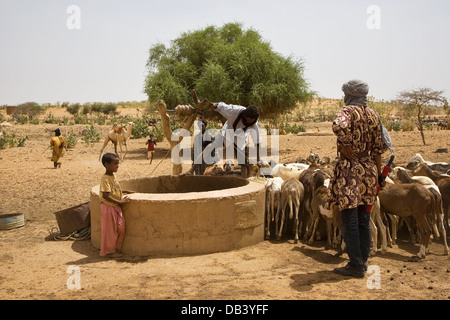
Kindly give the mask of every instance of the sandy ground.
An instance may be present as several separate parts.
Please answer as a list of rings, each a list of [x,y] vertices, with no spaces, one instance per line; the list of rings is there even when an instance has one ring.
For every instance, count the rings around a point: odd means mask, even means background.
[[[61,126],[64,136],[72,129],[78,136],[78,144],[62,157],[62,169],[55,170],[50,160],[51,152],[46,148],[55,126],[50,124],[18,125],[6,131],[19,137],[28,136],[25,146],[0,150],[0,214],[23,212],[26,219],[25,227],[7,231],[0,231],[0,300],[39,299],[86,300],[90,299],[203,300],[304,300],[331,299],[450,300],[450,256],[443,255],[444,249],[442,241],[433,240],[426,260],[410,263],[409,258],[418,252],[420,246],[410,244],[407,237],[400,238],[398,245],[390,248],[386,254],[378,253],[370,258],[369,264],[379,268],[379,288],[374,288],[373,273],[362,279],[347,278],[334,274],[331,270],[348,262],[347,254],[336,256],[334,250],[325,250],[325,241],[316,241],[312,246],[302,243],[294,244],[290,235],[281,241],[270,240],[236,251],[196,256],[166,257],[160,256],[125,256],[119,259],[102,258],[89,241],[54,241],[49,232],[57,225],[54,212],[89,201],[89,190],[98,184],[104,169],[98,158],[102,141],[90,147],[83,144],[79,135],[84,126]],[[169,147],[167,141],[158,145],[153,164],[149,165],[146,158],[145,139],[130,140],[128,158],[122,163],[117,175],[119,179],[171,174],[171,159],[163,159]],[[450,131],[427,131],[426,135],[429,145],[423,146],[417,132],[392,133],[398,163],[405,163],[418,151],[428,160],[450,162],[449,153],[434,153],[436,148],[449,148]],[[308,136],[280,135],[280,163],[294,162],[298,157],[307,157],[310,151],[333,158],[336,152],[334,136]],[[80,273],[80,289],[70,289],[67,283],[74,274],[70,266],[76,266]],[[331,132],[328,124],[320,124],[321,132]],[[102,126],[101,130],[104,135],[110,126]],[[307,130],[317,131],[313,124]],[[105,151],[114,151],[110,144]]]

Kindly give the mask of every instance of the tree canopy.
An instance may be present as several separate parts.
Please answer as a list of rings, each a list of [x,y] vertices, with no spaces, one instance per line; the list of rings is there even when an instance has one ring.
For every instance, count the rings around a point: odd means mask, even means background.
[[[240,23],[228,23],[221,27],[209,26],[201,30],[183,33],[180,37],[172,41],[169,47],[161,43],[157,43],[151,47],[147,64],[148,72],[145,84],[145,89],[150,101],[164,100],[168,106],[173,106],[191,103],[190,91],[195,88],[199,96],[214,102],[222,101],[228,103],[243,105],[254,104],[260,107],[263,115],[279,114],[295,108],[298,102],[306,102],[314,96],[303,74],[304,69],[303,62],[292,57],[285,57],[273,51],[270,44],[261,37],[257,31],[250,29],[244,30]]]

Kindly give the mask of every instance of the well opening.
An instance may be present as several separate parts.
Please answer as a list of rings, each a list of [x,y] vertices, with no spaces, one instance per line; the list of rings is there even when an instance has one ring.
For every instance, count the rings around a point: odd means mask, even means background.
[[[122,249],[123,253],[133,255],[184,255],[201,254],[233,250],[258,243],[264,239],[265,188],[263,184],[236,177],[188,176],[161,176],[120,181],[122,189],[137,191],[129,196],[131,201],[122,207],[125,219],[126,233]],[[90,209],[91,213],[91,241],[95,248],[100,248],[101,230],[101,220],[99,192],[99,186],[95,186],[91,191]]]
[[[195,193],[221,190],[242,187],[249,184],[248,180],[235,177],[224,177],[202,176],[159,176],[161,177],[139,179],[120,182],[123,190],[129,189],[138,192],[136,193],[155,194],[180,193]]]

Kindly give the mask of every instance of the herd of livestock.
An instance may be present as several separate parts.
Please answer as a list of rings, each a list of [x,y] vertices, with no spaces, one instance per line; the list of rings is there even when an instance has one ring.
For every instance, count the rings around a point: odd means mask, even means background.
[[[400,226],[406,225],[409,231],[411,243],[420,243],[419,258],[425,258],[428,245],[432,238],[444,244],[444,254],[448,255],[447,235],[449,226],[448,219],[450,208],[450,165],[446,163],[432,163],[424,160],[420,154],[415,154],[404,168],[394,165],[379,195],[371,213],[372,255],[379,251],[386,252],[388,246],[395,244]],[[328,247],[342,252],[346,245],[342,240],[342,228],[339,209],[327,210],[324,206],[327,194],[328,184],[333,173],[334,162],[326,157],[320,158],[317,154],[312,154],[306,159],[298,159],[296,163],[272,165],[271,175],[248,178],[266,185],[266,200],[265,239],[275,238],[279,240],[283,237],[294,237],[295,242],[301,241],[311,244],[318,238],[326,234]]]

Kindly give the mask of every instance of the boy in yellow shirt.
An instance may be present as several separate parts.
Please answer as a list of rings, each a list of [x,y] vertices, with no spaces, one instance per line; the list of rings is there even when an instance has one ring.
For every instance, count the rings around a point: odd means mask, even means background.
[[[102,232],[100,255],[103,256],[116,257],[121,256],[121,250],[125,234],[125,222],[121,206],[130,201],[129,197],[122,195],[134,193],[133,191],[122,191],[121,187],[114,174],[114,173],[118,171],[120,159],[116,154],[108,153],[102,156],[102,163],[106,169],[106,173],[102,176],[100,186],[101,214],[101,234]]]

